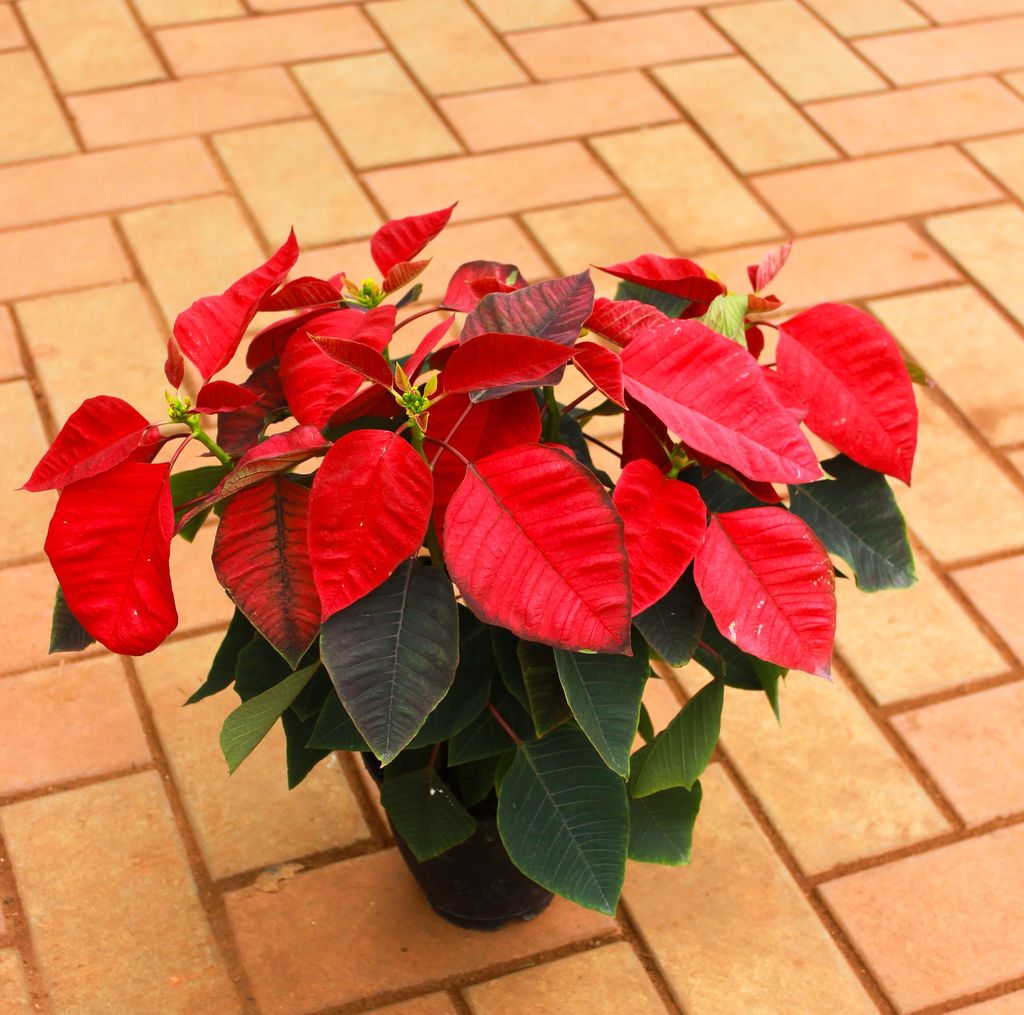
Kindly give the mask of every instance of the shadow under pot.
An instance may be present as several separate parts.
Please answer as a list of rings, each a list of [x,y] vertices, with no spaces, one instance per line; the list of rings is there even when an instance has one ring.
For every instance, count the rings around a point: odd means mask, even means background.
[[[460,927],[477,930],[497,930],[513,920],[532,920],[552,902],[553,894],[527,877],[512,863],[498,833],[494,795],[468,810],[478,823],[475,832],[466,840],[432,859],[419,862],[389,819],[389,825],[401,855],[434,911],[444,919]],[[379,787],[383,778],[379,761],[372,754],[362,753],[363,764]]]

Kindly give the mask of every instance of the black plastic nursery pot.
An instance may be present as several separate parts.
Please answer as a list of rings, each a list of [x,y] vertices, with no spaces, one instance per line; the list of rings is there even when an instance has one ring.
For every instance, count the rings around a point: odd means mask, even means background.
[[[398,848],[407,866],[435,912],[447,921],[464,928],[479,930],[497,930],[513,920],[529,920],[539,915],[552,901],[553,894],[527,877],[512,863],[498,833],[495,801],[491,798],[468,810],[478,824],[471,838],[428,861],[418,861],[405,841],[389,821]],[[363,753],[362,758],[366,769],[379,785],[382,780],[380,764],[373,755]]]

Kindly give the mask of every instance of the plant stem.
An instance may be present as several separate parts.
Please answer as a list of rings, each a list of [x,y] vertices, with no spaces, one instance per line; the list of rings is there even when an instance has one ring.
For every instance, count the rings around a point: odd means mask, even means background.
[[[223,464],[230,467],[233,463],[231,456],[214,441],[202,428],[198,416],[189,416],[187,422],[194,437],[202,444]]]
[[[561,414],[553,386],[548,385],[543,387],[546,413],[544,435],[546,442],[557,442],[560,428]]]
[[[600,447],[617,458],[621,460],[622,456],[621,453],[592,435],[583,432],[583,437],[588,441]]]
[[[590,388],[577,398],[563,408],[562,414],[566,415],[598,390],[596,386],[591,386]],[[548,408],[545,405],[545,410]]]
[[[491,702],[488,702],[488,708],[492,715],[496,721],[517,746],[522,743],[521,739],[502,716]]]
[[[397,324],[394,329],[395,332],[415,320],[427,315],[440,311],[444,309],[441,305],[437,305],[422,310],[412,314]]]
[[[433,566],[445,572],[444,559],[439,540],[432,519],[428,523],[425,541]],[[415,420],[410,420],[410,433],[413,446],[428,467],[431,468],[431,464],[427,458],[424,448],[425,433]]]

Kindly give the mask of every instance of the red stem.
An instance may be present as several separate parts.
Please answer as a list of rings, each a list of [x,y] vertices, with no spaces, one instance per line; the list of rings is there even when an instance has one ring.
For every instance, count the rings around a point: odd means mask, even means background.
[[[622,454],[603,442],[589,434],[583,432],[583,437],[587,440],[595,444],[608,452],[620,460],[622,459]]]
[[[469,460],[459,451],[445,441],[430,436],[426,433],[423,440],[439,445],[442,450],[447,450],[463,462],[468,468],[471,464]]]
[[[522,742],[515,732],[501,715],[492,703],[488,701],[488,708],[494,718],[510,738],[518,747]]]
[[[444,439],[446,442],[450,441],[455,433],[465,420],[475,403],[470,402],[460,416],[456,421]],[[439,449],[429,464],[432,470],[435,465],[440,455],[442,449]]]
[[[408,324],[424,316],[446,309],[441,304],[433,307],[427,308],[412,314],[396,325],[394,331],[396,332]]]
[[[567,415],[570,411],[578,406],[587,398],[599,390],[595,385],[589,389],[562,409],[562,416]],[[541,410],[542,419],[548,410],[548,405],[545,403]]]

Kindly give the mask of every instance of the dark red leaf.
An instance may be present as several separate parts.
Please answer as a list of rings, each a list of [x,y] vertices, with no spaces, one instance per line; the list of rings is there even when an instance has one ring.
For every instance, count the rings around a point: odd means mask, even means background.
[[[445,557],[452,577],[474,614],[486,623],[504,627],[521,637],[571,651],[586,650],[627,654],[630,646],[630,593],[622,523],[603,487],[592,472],[567,455],[549,446],[526,444],[493,454],[471,465],[450,504],[445,518]]]
[[[780,246],[769,251],[763,256],[759,264],[749,266],[747,270],[750,283],[755,293],[767,286],[778,274],[787,262],[794,243],[790,240]]]
[[[229,413],[255,404],[259,399],[259,392],[225,380],[219,380],[206,382],[198,392],[195,407],[196,412],[207,414]]]
[[[755,481],[807,483],[821,476],[815,454],[796,423],[771,391],[756,361],[737,344],[695,321],[676,321],[653,328],[627,346],[622,355],[626,390],[650,408],[685,444],[728,465]]]
[[[573,356],[573,350],[557,343],[527,335],[511,334],[482,334],[463,344],[452,353],[441,375],[442,390],[450,392],[481,392],[485,389],[511,385],[536,384]]]
[[[429,520],[433,492],[431,474],[425,462],[403,438],[386,430],[357,430],[339,439],[325,458],[314,480],[310,505],[309,546],[314,577],[321,601],[324,620],[382,584],[402,562],[414,554],[422,544]]]
[[[619,263],[598,269],[616,277],[689,300],[691,305],[686,308],[685,316],[690,317],[702,315],[714,298],[725,292],[725,287],[716,280],[709,278],[698,264],[685,258],[667,258],[652,254],[644,254],[630,261]]]
[[[124,462],[104,473],[75,483],[61,492],[44,547],[72,613],[89,633],[113,652],[139,656],[157,647],[178,624],[170,581],[169,558],[175,520],[169,481],[170,465]]]
[[[33,492],[62,488],[70,484],[102,473],[125,461],[139,448],[148,427],[146,419],[127,402],[113,396],[97,396],[88,399],[72,413],[22,488]]]
[[[468,313],[476,307],[482,297],[491,292],[508,292],[525,287],[526,283],[521,277],[518,269],[515,265],[483,260],[466,262],[456,269],[449,282],[442,304],[447,309]],[[508,282],[513,276],[516,282]]]
[[[376,385],[372,385],[356,394],[353,398],[333,413],[328,422],[327,428],[343,426],[352,421],[365,417],[387,419],[405,415],[405,409],[398,406],[392,393]]]
[[[331,282],[308,276],[304,276],[288,282],[275,292],[267,294],[261,300],[257,310],[269,312],[333,305],[337,305],[341,297],[340,289]]]
[[[246,352],[246,364],[251,369],[255,369],[267,362],[281,357],[288,341],[292,336],[307,327],[312,327],[314,331],[328,326],[336,318],[347,320],[349,315],[358,312],[353,309],[346,308],[338,310],[312,310],[273,323],[256,334],[252,339]]]
[[[917,440],[918,416],[913,385],[896,342],[876,319],[854,307],[825,303],[805,311],[781,325],[777,357],[779,371],[808,405],[806,424],[814,432],[861,465],[896,477],[909,485]]]
[[[627,410],[623,418],[622,461],[623,466],[634,460],[645,460],[654,464],[662,471],[667,471],[670,465],[668,450],[672,444],[666,426],[644,405],[631,396],[627,390],[625,398]]]
[[[593,311],[586,321],[584,326],[591,331],[622,347],[626,346],[632,338],[652,325],[669,320],[663,313],[654,307],[637,301],[627,300],[614,301],[601,297],[595,301]]]
[[[284,279],[298,257],[298,246],[292,231],[285,244],[263,265],[239,279],[220,295],[203,297],[177,316],[173,331],[182,352],[199,370],[206,381],[230,362],[262,299]]]
[[[446,344],[431,354],[430,359],[430,365],[432,369],[443,370],[450,358],[460,346],[460,342],[457,340]]]
[[[763,296],[751,293],[748,297],[747,314],[773,312],[783,305],[783,301],[774,295]]]
[[[318,335],[325,334],[335,337],[346,338],[363,344],[379,352],[386,348],[392,339],[395,328],[397,311],[394,305],[384,305],[369,310],[364,313],[358,313],[355,330],[350,334],[330,331],[326,332],[316,331]]]
[[[707,523],[707,511],[701,497],[693,486],[665,476],[657,466],[647,461],[637,459],[624,467],[613,494],[613,502],[623,520],[633,598],[632,613],[636,616],[662,598],[682,576],[701,543]]]
[[[429,264],[431,259],[427,258],[419,261],[405,261],[395,265],[388,270],[383,281],[382,288],[385,293],[390,293],[407,285],[422,273]]]
[[[760,507],[713,515],[694,565],[694,576],[701,595],[721,633],[745,652],[775,664],[825,676],[829,675],[836,616],[833,569],[825,549],[805,521],[782,508]]]
[[[746,327],[744,335],[746,345],[749,352],[755,359],[759,359],[764,347],[765,341],[762,329],[756,325]]]
[[[445,228],[456,205],[429,213],[390,221],[381,226],[371,238],[370,245],[371,255],[382,276],[386,277],[394,266],[412,259]]]
[[[245,489],[230,500],[219,522],[212,555],[217,578],[246,617],[295,669],[319,631],[321,614],[307,547],[309,493],[308,489],[277,475]]]
[[[164,367],[165,377],[174,389],[179,388],[183,382],[184,374],[184,359],[176,340],[173,335],[168,338],[166,357]]]
[[[393,378],[387,363],[381,353],[357,341],[323,336],[311,335],[312,341],[333,360],[357,372],[364,378],[383,387],[388,388],[392,385]]]
[[[453,314],[434,326],[426,333],[409,358],[404,367],[407,376],[412,380],[416,378],[424,362],[436,346],[448,332],[456,316]]]
[[[621,359],[617,354],[593,342],[578,342],[573,351],[573,358],[576,365],[599,391],[618,405],[625,407],[625,399]]]
[[[219,414],[217,424],[217,441],[226,452],[234,457],[241,456],[261,438],[269,417],[281,415],[286,405],[276,363],[272,361],[257,367],[241,386],[257,394],[256,401],[245,408],[229,413]]]

